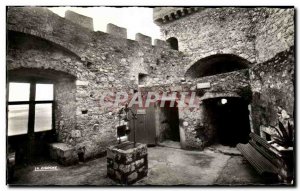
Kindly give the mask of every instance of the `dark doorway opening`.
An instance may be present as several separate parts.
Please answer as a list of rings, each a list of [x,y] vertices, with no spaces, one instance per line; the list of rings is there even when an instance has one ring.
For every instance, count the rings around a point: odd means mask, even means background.
[[[240,98],[227,98],[218,98],[208,99],[204,101],[205,106],[207,113],[208,123],[211,127],[211,129],[215,132],[213,138],[213,142],[228,146],[236,146],[237,143],[247,143],[249,139],[250,127],[248,105],[248,103]]]
[[[172,102],[170,101],[166,101],[164,107],[158,107],[160,108],[159,111],[159,141],[162,142],[168,140],[173,141],[180,142],[179,125],[179,119],[178,108],[175,102],[172,106]]]
[[[178,40],[174,37],[172,37],[166,40],[166,41],[171,49],[176,50],[178,50]]]

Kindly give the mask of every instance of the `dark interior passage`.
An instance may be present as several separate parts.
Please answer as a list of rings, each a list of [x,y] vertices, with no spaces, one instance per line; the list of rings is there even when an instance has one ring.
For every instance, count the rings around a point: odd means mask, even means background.
[[[205,100],[205,106],[207,111],[208,119],[209,124],[215,132],[214,137],[215,142],[219,143],[223,145],[232,146],[236,146],[237,143],[244,143],[248,142],[250,130],[249,115],[248,107],[246,102],[239,98],[217,98]]]
[[[166,101],[164,107],[160,107],[159,119],[160,125],[160,137],[159,135],[160,142],[164,141],[165,140],[170,140],[179,142],[180,141],[179,130],[179,121],[178,108],[176,105],[172,106],[170,101],[167,102]]]

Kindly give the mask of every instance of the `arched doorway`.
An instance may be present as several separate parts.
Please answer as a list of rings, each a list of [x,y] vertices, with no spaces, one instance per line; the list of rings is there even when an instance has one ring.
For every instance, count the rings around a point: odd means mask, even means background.
[[[219,98],[214,98],[203,100],[204,111],[206,116],[206,122],[209,128],[213,134],[210,141],[213,144],[217,143],[228,146],[236,146],[237,143],[247,143],[249,139],[250,127],[248,106],[247,102],[241,98],[237,97],[217,97]]]
[[[175,50],[179,50],[178,44],[178,40],[174,37],[172,37],[166,40],[166,41],[171,49]]]
[[[199,118],[201,119],[200,130],[197,131],[198,135],[203,141],[204,146],[208,146],[216,143],[228,146],[234,146],[238,143],[244,143],[248,142],[250,130],[250,119],[248,107],[250,103],[251,95],[249,91],[250,85],[246,82],[248,78],[247,72],[243,72],[252,64],[250,62],[236,55],[228,54],[216,54],[201,59],[197,61],[189,67],[184,76],[189,80],[202,79],[202,81],[210,85],[201,89],[197,92],[202,102],[200,110],[201,110]],[[242,78],[243,85],[239,84]]]

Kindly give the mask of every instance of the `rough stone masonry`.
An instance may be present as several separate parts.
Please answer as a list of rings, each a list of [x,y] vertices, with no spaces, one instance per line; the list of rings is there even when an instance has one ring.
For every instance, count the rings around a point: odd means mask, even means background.
[[[107,108],[98,104],[101,94],[108,91],[117,92],[139,91],[143,92],[164,90],[173,92],[190,91],[197,92],[197,96],[202,100],[199,109],[179,111],[179,128],[181,148],[200,150],[212,143],[214,139],[214,130],[209,121],[204,102],[209,99],[225,97],[243,99],[248,105],[251,130],[259,135],[262,126],[272,126],[277,125],[278,112],[285,113],[290,121],[294,120],[295,103],[294,88],[294,70],[295,66],[294,53],[294,8],[238,8],[234,7],[206,8],[184,8],[162,7],[154,9],[154,22],[160,26],[163,37],[165,41],[156,39],[155,45],[151,45],[151,38],[141,34],[136,34],[136,40],[128,40],[126,29],[109,23],[107,33],[93,30],[91,18],[67,11],[65,19],[45,8],[33,7],[9,7],[7,13],[8,46],[7,51],[7,65],[8,75],[22,70],[28,74],[38,72],[51,75],[55,86],[55,126],[56,142],[67,144],[75,154],[68,155],[76,158],[78,150],[84,148],[84,158],[91,158],[96,157],[106,152],[106,148],[117,143],[117,129],[115,128],[118,123],[117,113],[119,108]],[[177,51],[166,43],[171,40],[179,45]],[[210,84],[205,88],[197,88],[197,84],[204,84]],[[158,140],[160,130],[156,128],[156,135]],[[193,74],[193,71],[201,71],[201,75]],[[229,60],[228,65],[222,67]]]

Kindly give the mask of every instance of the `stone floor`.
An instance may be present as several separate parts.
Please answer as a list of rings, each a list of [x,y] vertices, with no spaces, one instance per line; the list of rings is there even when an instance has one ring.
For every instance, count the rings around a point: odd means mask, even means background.
[[[234,154],[223,153],[216,149],[207,149],[203,151],[188,151],[175,148],[171,148],[166,145],[165,146],[149,147],[148,149],[149,169],[147,177],[134,184],[137,185],[233,185],[240,185],[263,184],[263,180],[249,164],[240,155]],[[59,165],[54,162],[43,162],[38,164],[17,169],[15,173],[15,177],[11,185],[53,185],[116,185],[113,181],[106,177],[106,157],[103,157],[73,166],[65,167]],[[34,171],[34,167],[40,167],[43,166],[57,166],[59,170],[44,172]]]

